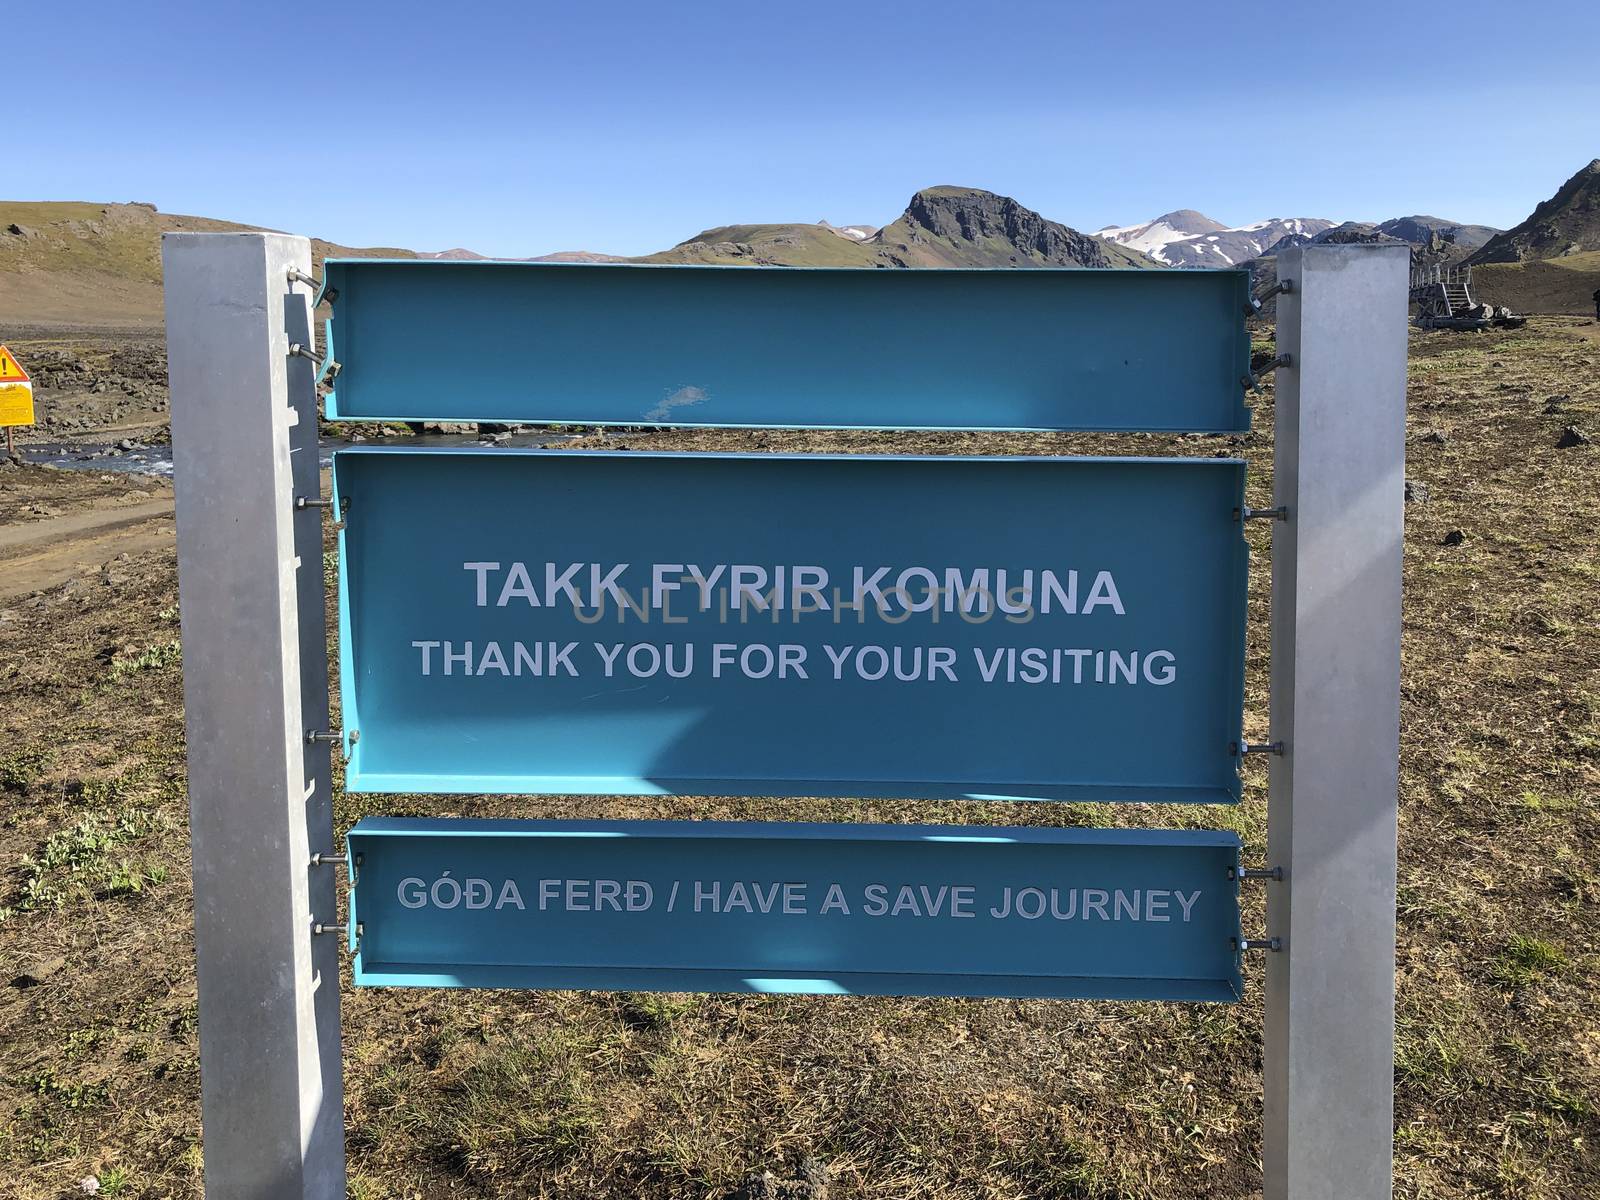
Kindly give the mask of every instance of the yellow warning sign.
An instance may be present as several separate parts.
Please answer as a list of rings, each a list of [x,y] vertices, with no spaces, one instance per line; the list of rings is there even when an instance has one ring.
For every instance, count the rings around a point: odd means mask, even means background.
[[[30,379],[13,354],[4,346],[0,344],[0,384],[11,383],[27,383]]]
[[[30,425],[34,423],[34,410],[31,384],[27,382],[0,382],[0,427],[19,425]]]

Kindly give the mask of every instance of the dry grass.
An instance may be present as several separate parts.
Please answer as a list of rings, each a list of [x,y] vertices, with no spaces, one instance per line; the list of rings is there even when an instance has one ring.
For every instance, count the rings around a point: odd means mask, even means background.
[[[35,202],[0,200],[0,331],[14,337],[19,328],[30,326],[81,332],[85,328],[160,330],[162,315],[160,239],[164,232],[227,232],[256,228],[232,222],[161,212],[143,203]],[[413,251],[389,248],[356,249],[313,239],[312,252],[318,274],[324,256],[413,257]],[[27,232],[16,236],[5,232],[14,224]]]
[[[1260,995],[1257,981],[1233,1007],[1038,1002],[480,992],[346,991],[346,1102],[354,1196],[727,1197],[1127,1198],[1244,1197],[1259,1191]],[[1600,999],[1590,981],[1600,963],[1600,642],[1592,622],[1600,567],[1599,447],[1554,448],[1566,423],[1600,434],[1600,344],[1554,319],[1511,334],[1417,336],[1412,360],[1410,473],[1431,495],[1407,508],[1396,1150],[1398,1196],[1555,1200],[1593,1194],[1600,1174]],[[197,1196],[198,1079],[183,797],[180,667],[171,648],[176,587],[170,554],[128,563],[122,584],[94,576],[0,613],[0,960],[0,1158],[11,1164],[0,1195],[62,1197],[92,1171],[126,1197]],[[1265,779],[1254,769],[1237,811],[832,801],[341,798],[341,823],[371,811],[912,820],[1230,824],[1261,859]],[[628,445],[1043,451],[1104,449],[1096,439],[689,434],[623,436]],[[1252,504],[1269,496],[1270,395],[1247,439],[1119,439],[1123,452],[1241,453],[1252,461]],[[1267,531],[1256,529],[1247,728],[1265,733]],[[1261,926],[1255,895],[1245,925]]]
[[[1473,291],[1475,299],[1497,305],[1509,306],[1516,312],[1580,314],[1587,315],[1594,313],[1593,293],[1600,285],[1600,251],[1587,251],[1555,258],[1514,263],[1481,264],[1473,268]]]

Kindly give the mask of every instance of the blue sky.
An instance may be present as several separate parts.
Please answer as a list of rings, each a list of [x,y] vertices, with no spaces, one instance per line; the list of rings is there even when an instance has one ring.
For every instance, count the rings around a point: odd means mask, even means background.
[[[1600,3],[1436,0],[1436,4],[1146,3],[759,3],[327,3],[306,6],[171,2],[48,5],[20,0],[6,10],[5,120],[0,121],[0,195],[16,199],[131,200],[360,244],[436,249],[459,245],[506,257],[577,248],[632,254],[663,248],[714,224],[762,221],[889,222],[918,187],[948,182],[991,188],[1081,230],[1145,220],[1171,208],[1194,207],[1232,225],[1275,215],[1377,220],[1417,212],[1507,227],[1600,151]]]

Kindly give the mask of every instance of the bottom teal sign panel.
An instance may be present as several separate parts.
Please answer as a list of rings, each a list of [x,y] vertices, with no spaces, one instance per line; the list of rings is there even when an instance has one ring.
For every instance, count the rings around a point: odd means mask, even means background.
[[[701,822],[592,822],[369,818],[349,831],[355,983],[369,985],[1231,1001],[1239,997],[1238,838],[1226,832]]]

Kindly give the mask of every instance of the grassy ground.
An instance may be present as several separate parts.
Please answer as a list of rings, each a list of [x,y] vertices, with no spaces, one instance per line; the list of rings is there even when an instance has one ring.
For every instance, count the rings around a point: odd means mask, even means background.
[[[346,1112],[356,1196],[1124,1198],[1246,1197],[1259,1192],[1260,970],[1238,1006],[485,992],[345,991]],[[1398,1196],[1557,1200],[1594,1194],[1600,1174],[1600,997],[1590,981],[1600,963],[1600,642],[1592,619],[1600,573],[1599,446],[1555,447],[1566,424],[1600,435],[1600,328],[1551,318],[1511,333],[1415,335],[1407,472],[1429,495],[1407,507],[1396,1150]],[[104,1196],[198,1196],[198,1078],[174,561],[158,550],[0,608],[0,1049],[0,1196],[66,1197],[93,1173]],[[620,801],[340,797],[341,825],[369,812],[1231,825],[1262,861],[1265,774],[1253,765],[1238,810],[639,798]],[[1049,452],[1107,448],[1087,438],[681,433],[621,439],[631,445]],[[1118,439],[1121,452],[1241,453],[1252,462],[1251,503],[1270,496],[1271,393],[1261,398],[1256,433],[1241,439]],[[1265,735],[1267,530],[1254,528],[1247,732]],[[44,497],[59,476],[11,469]],[[1245,928],[1261,928],[1260,893],[1250,896]]]
[[[1483,264],[1473,268],[1474,297],[1482,302],[1511,307],[1517,313],[1560,313],[1590,315],[1594,313],[1593,293],[1600,288],[1600,251],[1588,251],[1546,260],[1512,263]]]

